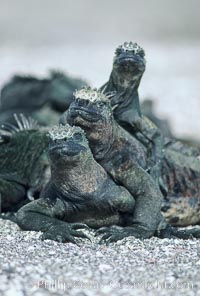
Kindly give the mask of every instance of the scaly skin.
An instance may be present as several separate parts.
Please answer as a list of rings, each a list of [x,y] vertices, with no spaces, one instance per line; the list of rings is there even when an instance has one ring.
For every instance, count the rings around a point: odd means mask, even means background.
[[[27,193],[31,194],[31,191],[37,191],[41,185],[38,179],[42,179],[46,165],[45,159],[43,157],[44,151],[47,146],[46,132],[39,129],[31,119],[27,119],[22,114],[20,118],[16,118],[19,127],[16,127],[6,124],[1,127],[0,134],[0,184],[1,206],[1,211],[4,212],[15,210],[21,206],[27,199]]]
[[[99,99],[95,101],[90,99],[91,90],[84,90],[75,94],[75,99],[68,110],[62,116],[60,122],[63,124],[67,123],[77,125],[83,128],[87,134],[90,146],[96,159],[113,177],[117,181],[121,183],[134,195],[134,188],[130,190],[129,185],[134,187],[135,181],[135,177],[130,175],[131,167],[133,165],[133,172],[135,163],[144,169],[150,171],[148,164],[145,160],[149,157],[145,155],[146,152],[143,146],[139,145],[139,142],[116,123],[113,117],[111,107],[109,101],[105,97],[102,99],[103,94],[100,94]],[[194,157],[186,155],[174,150],[169,149],[165,149],[164,160],[162,164],[162,176],[166,185],[169,189],[169,196],[163,201],[163,210],[168,222],[174,225],[183,226],[200,223],[199,209],[200,175],[200,161]],[[139,200],[146,207],[145,197],[144,196]],[[140,183],[137,189],[144,185],[146,189],[146,185]],[[128,176],[123,177],[123,170]],[[151,202],[154,206],[154,201],[150,197]],[[148,211],[151,212],[151,204]],[[148,209],[146,209],[146,218],[147,216]],[[88,93],[86,97],[85,93]],[[129,183],[129,177],[131,180]]]
[[[169,223],[173,225],[182,226],[193,225],[200,224],[200,160],[196,157],[192,156],[188,156],[170,148],[165,149],[164,158],[161,171],[163,180],[168,188],[168,197],[164,198],[163,209],[164,215]]]
[[[139,101],[138,88],[146,66],[145,53],[143,49],[135,43],[130,42],[126,42],[116,49],[114,58],[112,71],[108,82],[101,87],[101,90],[105,93],[112,93],[111,103],[115,120],[123,127],[132,134],[144,145],[148,148],[149,157],[148,158],[150,162],[155,164],[150,173],[153,178],[159,183],[162,184],[161,180],[159,180],[161,167],[161,163],[163,158],[163,137],[159,129],[146,117],[142,115]],[[163,192],[166,189],[162,186]]]
[[[75,236],[85,237],[83,233],[77,232],[73,229],[83,225],[78,223],[84,223],[91,227],[96,228],[103,226],[109,226],[114,224],[124,226],[132,224],[132,220],[135,201],[131,194],[124,188],[115,184],[105,171],[94,159],[83,131],[78,127],[73,127],[67,126],[55,127],[49,132],[49,155],[51,170],[51,179],[41,195],[41,198],[30,203],[21,208],[18,213],[18,223],[22,229],[29,230],[44,231],[43,239],[51,239],[64,242],[70,241],[75,243]]]
[[[0,111],[1,123],[8,122],[14,123],[13,120],[13,113],[19,114],[22,113],[26,115],[30,115],[41,124],[48,125],[57,123],[60,113],[65,111],[67,109],[71,102],[74,90],[87,85],[83,80],[76,79],[58,72],[51,72],[48,78],[40,79],[30,76],[14,76],[8,83],[4,85],[1,91],[1,100]]]
[[[100,165],[95,161],[89,148],[88,143],[82,130],[78,127],[72,127],[66,125],[63,127],[56,127],[49,131],[50,142],[49,149],[49,156],[51,168],[51,179],[38,200],[31,202],[20,209],[17,214],[17,221],[20,227],[25,230],[34,230],[43,232],[42,238],[54,240],[61,242],[69,242],[76,243],[76,237],[89,238],[82,232],[76,230],[87,226],[84,223],[93,228],[98,228],[102,226],[97,233],[103,234],[101,241],[112,242],[127,236],[133,235],[140,238],[146,237],[146,233],[144,227],[140,227],[140,232],[138,233],[135,228],[133,222],[133,217],[135,214],[135,201],[132,195],[123,187],[117,186]],[[161,228],[157,229],[154,234],[160,237],[173,237],[175,233],[180,236],[186,238],[190,237],[191,232],[180,232],[165,225],[165,229]],[[193,231],[192,234],[198,237],[199,233]]]
[[[155,104],[154,100],[150,99],[145,99],[145,100],[141,102],[141,111],[143,115],[144,115],[152,121],[160,130],[164,137],[172,138],[172,132],[170,124],[168,120],[159,118],[155,111]]]

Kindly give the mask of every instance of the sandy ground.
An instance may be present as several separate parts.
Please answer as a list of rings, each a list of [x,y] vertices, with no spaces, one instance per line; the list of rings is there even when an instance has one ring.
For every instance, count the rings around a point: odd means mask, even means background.
[[[45,295],[68,295],[85,296],[100,295],[104,296],[161,295],[196,295],[200,295],[200,240],[192,239],[186,241],[178,239],[171,240],[154,238],[141,241],[131,237],[109,245],[98,245],[99,238],[94,237],[94,232],[90,232],[91,242],[79,239],[79,246],[70,243],[64,244],[48,240],[44,241],[39,240],[41,233],[20,231],[16,224],[9,221],[0,220],[0,258],[1,262],[0,281],[0,295],[7,296],[17,296],[32,295],[36,296]]]

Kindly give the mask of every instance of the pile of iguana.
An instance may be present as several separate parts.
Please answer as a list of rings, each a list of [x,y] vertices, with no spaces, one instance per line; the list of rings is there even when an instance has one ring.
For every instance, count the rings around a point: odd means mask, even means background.
[[[148,238],[152,236],[189,238],[191,236],[200,237],[199,231],[194,229],[186,231],[180,231],[168,225],[160,212],[163,198],[159,186],[166,195],[166,187],[169,195],[164,199],[163,210],[168,222],[175,225],[200,224],[200,172],[199,147],[191,147],[180,142],[167,139],[163,137],[159,129],[148,119],[142,115],[139,102],[138,89],[142,76],[145,70],[145,55],[143,49],[136,44],[126,42],[117,48],[114,59],[113,68],[109,81],[99,91],[87,88],[76,91],[72,103],[70,95],[65,98],[66,82],[66,77],[58,75],[49,80],[40,81],[33,79],[15,78],[8,90],[8,105],[3,101],[5,108],[3,115],[7,107],[13,111],[19,104],[19,96],[14,94],[21,82],[24,106],[29,106],[24,98],[28,93],[31,100],[30,113],[45,103],[46,98],[59,111],[69,108],[60,119],[61,125],[50,130],[36,126],[35,122],[22,115],[15,117],[16,124],[5,123],[0,132],[0,183],[1,205],[3,211],[19,209],[23,204],[29,203],[21,208],[17,215],[17,222],[23,229],[43,231],[43,239],[48,238],[64,242],[68,241],[75,242],[75,237],[86,237],[83,233],[76,230],[86,225],[94,228],[105,227],[98,232],[104,234],[102,239],[114,241],[130,235],[140,238]],[[45,121],[49,121],[44,112],[39,115]],[[51,178],[46,172],[47,167],[51,167]],[[34,100],[35,95],[40,96],[39,100]],[[48,149],[49,162],[45,154]],[[48,178],[50,182],[45,185]],[[31,202],[35,198],[41,197]]]
[[[11,195],[15,200],[9,199],[9,206],[4,207],[4,211],[9,210],[15,206],[20,207],[25,203],[30,202],[20,209],[15,220],[24,230],[39,230],[44,232],[43,239],[51,239],[65,242],[70,241],[75,243],[75,237],[88,237],[76,230],[86,226],[81,223],[85,223],[91,227],[98,228],[102,226],[107,228],[100,229],[98,233],[106,232],[102,239],[113,241],[132,235],[141,238],[149,237],[155,235],[162,237],[176,237],[187,238],[191,235],[199,237],[198,231],[194,230],[180,232],[166,224],[160,212],[161,201],[162,197],[156,185],[148,174],[135,161],[130,159],[132,174],[129,178],[139,179],[133,187],[127,182],[117,185],[100,165],[95,161],[83,132],[80,128],[71,128],[67,125],[50,130],[47,137],[47,131],[27,122],[26,118],[22,116],[21,120],[17,119],[18,123],[18,129],[13,127],[11,132],[10,126],[5,126],[1,134],[3,150],[16,156],[20,162],[21,154],[26,161],[22,163],[21,170],[15,161],[12,166],[19,180],[13,182],[12,174],[3,175],[2,181],[5,186],[1,187],[1,191],[7,199]],[[34,181],[34,170],[43,183],[45,178],[43,170],[39,172],[39,165],[43,160],[44,149],[48,151],[51,169],[51,178],[49,183],[45,186],[39,199],[31,202],[27,197],[29,190],[36,187],[40,192],[39,183]],[[144,192],[146,198],[150,197],[152,202],[149,209],[147,204],[144,197],[138,205],[137,198],[142,196]],[[139,171],[144,180],[148,190],[144,191],[144,183],[140,182],[140,176],[134,176],[134,171]],[[135,150],[140,149],[136,139],[131,145]],[[141,166],[145,163],[143,147],[141,151]],[[17,198],[16,192],[19,188],[23,188],[22,194]],[[7,184],[11,185],[10,195],[5,189]],[[144,210],[143,221],[136,221]],[[94,122],[99,122],[97,113]],[[47,150],[47,138],[50,142]],[[90,115],[85,114],[86,118],[90,119]],[[31,181],[25,182],[25,177]],[[99,139],[95,135],[94,129],[94,138]],[[20,171],[26,173],[20,175]],[[145,207],[149,210],[147,214]],[[111,227],[117,225],[122,227]],[[35,145],[29,139],[34,141]],[[121,175],[123,180],[123,171]],[[148,229],[145,228],[148,223]],[[32,156],[30,159],[30,151]]]
[[[93,154],[95,158],[117,182],[124,185],[131,193],[134,197],[139,194],[138,202],[143,204],[142,214],[140,214],[140,219],[147,219],[149,213],[154,209],[155,217],[159,209],[159,203],[160,197],[158,193],[152,192],[153,188],[151,182],[149,184],[146,178],[144,182],[140,179],[140,170],[143,175],[145,171],[150,173],[157,164],[148,162],[148,149],[121,127],[118,124],[114,119],[109,98],[99,91],[88,89],[83,89],[75,93],[75,98],[70,107],[61,117],[60,123],[80,126],[86,132]],[[183,154],[174,150],[169,147],[164,150],[164,154],[163,161],[159,164],[161,167],[161,176],[165,183],[165,186],[169,189],[168,197],[164,199],[163,209],[169,222],[178,225],[183,225],[196,224],[200,223],[200,213],[199,209],[200,201],[200,160],[195,157]],[[138,185],[135,193],[135,184],[143,183],[143,190],[138,192]],[[137,173],[131,171],[138,166]],[[151,214],[153,222],[155,219]]]
[[[83,232],[77,231],[77,229],[86,227],[83,223],[92,228],[101,228],[97,233],[104,233],[103,239],[109,242],[117,240],[127,236],[133,235],[138,238],[148,238],[155,234],[160,237],[172,237],[176,236],[187,239],[192,235],[196,237],[200,237],[200,232],[194,230],[178,231],[174,228],[167,225],[159,212],[154,223],[154,229],[145,230],[146,225],[136,224],[135,218],[139,216],[140,208],[135,205],[135,200],[128,190],[123,186],[117,185],[106,172],[102,166],[96,162],[90,149],[84,131],[77,127],[66,126],[55,127],[49,131],[49,147],[48,151],[51,169],[51,178],[49,182],[42,193],[40,198],[24,206],[18,211],[17,216],[18,223],[23,230],[34,230],[43,232],[42,238],[56,240],[62,242],[71,242],[76,243],[75,237],[88,238]],[[139,172],[143,175],[153,188],[151,193],[159,194],[154,183],[145,172]],[[140,192],[144,184],[139,182],[135,186]],[[151,222],[152,218],[150,216],[145,218]],[[114,224],[122,227],[112,227]],[[154,211],[152,206],[151,213]]]

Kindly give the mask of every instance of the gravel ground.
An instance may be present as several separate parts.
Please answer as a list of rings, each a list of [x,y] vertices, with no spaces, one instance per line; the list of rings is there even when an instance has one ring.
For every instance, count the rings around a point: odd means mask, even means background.
[[[44,241],[39,240],[41,233],[33,232],[24,232],[19,229],[17,225],[9,221],[0,220],[0,242],[1,246],[0,257],[1,262],[0,281],[0,295],[10,296],[35,295],[101,295],[141,295],[200,295],[200,241],[195,239],[186,241],[177,239],[170,240],[168,239],[161,240],[156,238],[149,239],[142,241],[132,238],[127,238],[113,244],[108,245],[98,245],[99,238],[95,238],[92,231],[89,233],[91,237],[91,241],[79,240],[79,247],[70,243],[64,244],[48,240]]]

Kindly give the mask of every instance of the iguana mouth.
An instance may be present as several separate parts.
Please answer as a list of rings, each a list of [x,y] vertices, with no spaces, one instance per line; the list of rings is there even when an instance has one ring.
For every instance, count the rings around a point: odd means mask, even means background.
[[[124,56],[117,58],[114,63],[115,67],[117,67],[120,71],[127,72],[133,72],[131,73],[136,74],[144,71],[145,70],[145,66],[141,60],[136,57],[130,56]]]
[[[119,63],[123,62],[124,61],[135,63],[139,62],[138,61],[138,59],[132,55],[126,55],[128,54],[124,55],[120,55],[117,59],[116,57],[116,62]]]
[[[85,147],[78,143],[75,143],[71,141],[68,143],[56,144],[56,143],[52,145],[49,149],[49,153],[51,154],[55,154],[53,153],[60,155],[74,156],[79,154],[81,151],[85,151],[87,150],[86,147]]]
[[[70,108],[70,116],[73,118],[75,118],[79,116],[83,119],[90,122],[96,122],[100,120],[102,118],[101,115],[94,111],[87,109],[83,107],[84,108],[78,107],[72,107],[74,108]]]

